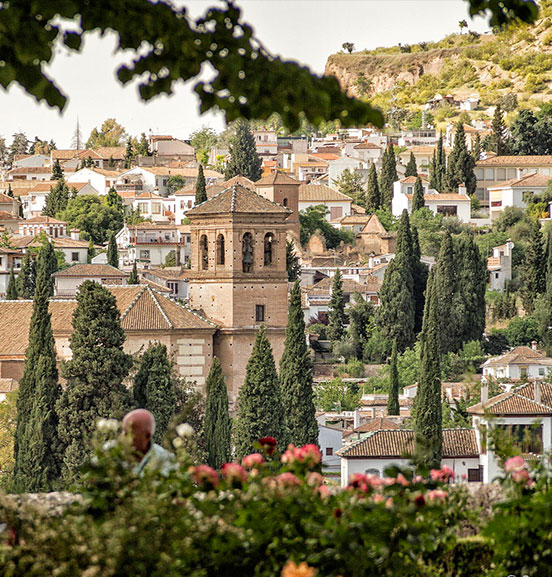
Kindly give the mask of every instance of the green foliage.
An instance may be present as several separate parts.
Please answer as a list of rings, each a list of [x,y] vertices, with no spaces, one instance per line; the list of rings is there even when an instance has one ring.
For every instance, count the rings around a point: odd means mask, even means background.
[[[411,220],[412,226],[416,228],[418,234],[421,254],[428,256],[432,256],[437,257],[440,249],[440,245],[442,237],[443,221],[443,217],[439,214],[434,214],[428,207],[424,207],[411,214]]]
[[[206,404],[204,421],[205,435],[208,456],[207,461],[210,466],[217,468],[230,461],[231,457],[231,421],[229,413],[227,389],[219,360],[215,356],[206,382]]]
[[[328,314],[329,323],[327,333],[330,341],[335,342],[340,341],[343,337],[345,333],[345,301],[343,293],[343,284],[341,272],[337,269],[333,278],[332,283],[330,300]]]
[[[56,159],[52,171],[51,179],[54,180],[62,180],[64,177],[64,173],[61,167],[59,159]]]
[[[139,280],[138,275],[136,261],[134,261],[132,269],[129,275],[128,282],[129,285],[135,285],[139,284]]]
[[[299,280],[296,280],[289,296],[289,303],[288,320],[283,354],[280,361],[279,383],[282,402],[285,413],[289,436],[288,440],[298,446],[311,443],[318,444],[318,426],[315,416],[315,409],[313,401],[313,387],[312,364],[305,338],[305,325],[301,302],[301,289]]]
[[[161,196],[168,196],[173,194],[184,187],[186,183],[185,177],[178,175],[171,175],[168,180],[167,185],[167,192]]]
[[[131,358],[123,350],[125,335],[120,323],[120,315],[114,295],[97,283],[88,280],[80,285],[77,295],[77,306],[73,315],[73,332],[70,338],[72,358],[62,364],[62,374],[67,382],[58,404],[59,426],[59,436],[65,448],[64,457],[64,475],[67,480],[74,479],[80,467],[90,453],[90,441],[98,418],[121,417],[129,406],[129,394],[123,382],[127,376],[131,365]]]
[[[122,198],[112,186],[109,190],[105,198],[105,203],[119,212],[124,215],[124,204]]]
[[[414,193],[412,201],[412,212],[415,212],[421,209],[425,206],[424,197],[424,188],[420,177],[417,176],[415,185],[414,189]]]
[[[375,164],[372,162],[370,166],[365,198],[365,205],[368,211],[373,213],[381,208],[382,202],[381,196],[379,188],[378,179]]]
[[[326,411],[339,410],[343,411],[345,410],[352,411],[359,407],[362,392],[358,384],[344,381],[338,377],[330,381],[318,384],[314,390],[315,394],[315,405],[318,410]]]
[[[136,155],[135,151],[133,150],[132,139],[128,137],[126,148],[124,160],[124,165],[127,170],[131,168],[132,164],[133,161]]]
[[[504,114],[499,102],[495,108],[492,123],[492,134],[490,142],[490,146],[487,147],[487,150],[494,151],[498,156],[510,153],[509,152],[508,135],[508,131],[504,121]]]
[[[61,394],[56,363],[56,354],[49,310],[49,299],[51,292],[51,284],[47,249],[43,246],[39,255],[37,279],[23,375],[19,383],[19,390],[17,400],[17,424],[14,443],[14,489],[20,492],[35,492],[49,490],[58,482],[61,466],[61,447],[58,435],[58,416],[56,410],[56,405]]]
[[[87,149],[91,148],[92,149],[102,147],[116,147],[123,146],[128,137],[126,131],[123,126],[118,123],[115,118],[108,118],[103,123],[100,129],[94,128],[93,129],[86,144]],[[48,103],[52,106],[52,102]]]
[[[474,194],[476,187],[476,180],[474,172],[475,163],[473,157],[468,151],[466,145],[464,127],[462,122],[458,122],[456,126],[456,130],[453,149],[447,160],[447,166],[444,187],[447,192],[456,193],[460,184],[465,184],[468,195]]]
[[[256,442],[262,437],[273,436],[281,445],[285,446],[288,438],[283,404],[275,365],[272,350],[266,334],[266,329],[261,327],[255,341],[251,355],[246,368],[246,376],[239,393],[237,414],[234,424],[235,455],[240,459],[252,451]]]
[[[172,251],[169,251],[165,258],[165,260],[162,266],[164,268],[172,267],[176,267],[177,265],[177,258],[176,251],[174,250],[170,250]]]
[[[6,292],[6,297],[5,295],[6,300],[17,300],[19,295],[18,294],[18,285],[13,266],[11,267],[8,284]]]
[[[115,268],[119,268],[119,257],[117,245],[114,232],[110,232],[109,239],[107,251],[107,263],[111,266]]]
[[[548,115],[542,115],[535,116],[534,112],[528,109],[521,110],[510,126],[510,149],[513,154],[522,155],[547,155],[552,153],[552,122]]]
[[[217,145],[218,138],[217,134],[211,127],[203,126],[202,128],[193,132],[190,136],[190,143],[195,150],[196,156],[201,165],[206,165],[208,162],[210,149]]]
[[[355,292],[353,296],[353,303],[349,306],[347,311],[349,319],[349,336],[355,346],[357,359],[362,359],[366,343],[374,321],[374,316],[372,304],[366,301],[359,292]]]
[[[381,199],[383,208],[390,208],[393,195],[393,184],[398,178],[398,174],[396,168],[396,161],[394,149],[392,144],[390,141],[382,157],[382,166],[379,183]]]
[[[304,247],[308,242],[312,235],[319,231],[323,235],[328,249],[337,248],[341,242],[353,244],[354,240],[354,236],[351,231],[339,230],[332,226],[325,218],[328,208],[324,205],[308,206],[304,211],[299,211],[300,233],[300,242]]]
[[[106,204],[96,195],[83,195],[70,199],[65,210],[64,210],[57,216],[67,223],[68,228],[76,228],[82,231],[84,239],[92,239],[95,244],[104,244],[108,239],[111,232],[117,233],[123,227],[123,217],[121,213],[113,207]]]
[[[446,156],[443,144],[443,135],[441,131],[436,148],[434,152],[430,169],[430,188],[431,188],[440,192],[444,191],[445,186],[446,168]]]
[[[537,319],[533,316],[526,316],[524,317],[515,317],[510,321],[506,330],[506,334],[509,344],[514,347],[519,346],[527,346],[531,344],[531,342],[539,340],[539,328]]]
[[[361,360],[355,359],[350,359],[347,363],[342,365],[338,366],[336,372],[338,376],[343,377],[357,378],[361,378],[365,376],[365,368],[364,364]]]
[[[409,160],[406,166],[405,171],[405,177],[414,176],[414,177],[418,177],[418,171],[415,157],[414,156],[414,155],[412,151],[410,154]]]
[[[359,172],[345,168],[337,179],[333,180],[333,184],[337,187],[338,191],[350,197],[357,204],[363,205],[365,201],[365,185],[362,174]]]
[[[225,177],[227,180],[239,175],[249,179],[254,182],[258,181],[262,176],[262,161],[257,152],[254,138],[248,123],[245,121],[241,120],[236,123],[236,130],[230,145],[230,158],[226,166]]]
[[[198,177],[196,182],[195,193],[195,205],[205,202],[207,199],[206,185],[205,181],[203,165],[200,163],[198,171]]]
[[[524,309],[528,315],[534,311],[534,302],[538,295],[544,293],[546,286],[546,270],[543,264],[545,260],[544,247],[544,239],[538,222],[531,225],[531,236],[526,251],[525,260],[521,274],[521,282],[520,293]]]
[[[17,280],[18,286],[18,295],[24,299],[30,299],[34,296],[36,271],[36,264],[30,251],[26,251]]]
[[[172,376],[171,362],[168,357],[166,345],[158,343],[150,344],[141,357],[138,370],[134,378],[133,395],[135,408],[143,408],[149,410],[155,417],[156,426],[153,441],[159,444],[163,441],[175,411],[176,398],[175,385]]]
[[[388,415],[400,415],[399,396],[399,380],[397,364],[397,351],[396,340],[393,344],[390,363],[390,384],[388,396],[387,411]]]
[[[296,255],[294,242],[287,239],[286,244],[286,269],[288,278],[288,282],[293,282],[299,278],[301,267],[298,256]]]
[[[69,188],[62,176],[58,181],[55,187],[51,187],[48,195],[47,195],[43,211],[43,215],[53,217],[55,217],[65,210],[68,204],[70,197]]]

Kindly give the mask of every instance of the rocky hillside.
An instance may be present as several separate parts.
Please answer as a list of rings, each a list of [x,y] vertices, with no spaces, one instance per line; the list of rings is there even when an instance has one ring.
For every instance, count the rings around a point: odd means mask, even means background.
[[[498,32],[481,35],[466,32],[447,36],[441,41],[399,46],[352,53],[340,53],[329,56],[324,73],[336,76],[344,89],[358,97],[368,99],[385,110],[392,105],[418,109],[437,92],[459,96],[479,94],[483,106],[495,105],[498,97],[507,93],[516,93],[520,102],[535,105],[552,99],[552,0],[542,2],[541,17],[533,26],[519,25]]]

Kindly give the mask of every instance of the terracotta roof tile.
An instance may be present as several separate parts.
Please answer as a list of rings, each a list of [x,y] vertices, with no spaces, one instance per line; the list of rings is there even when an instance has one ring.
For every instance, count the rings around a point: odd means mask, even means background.
[[[468,412],[474,414],[483,414],[487,412],[494,415],[552,415],[552,385],[545,383],[539,383],[541,394],[541,401],[535,401],[535,395],[536,383],[530,383],[521,386],[509,392],[502,393],[488,400],[484,405],[480,403],[468,408]]]
[[[359,458],[406,457],[414,453],[415,445],[415,433],[411,430],[399,430],[377,430],[360,440],[338,451],[338,455],[347,458]],[[474,429],[443,429],[442,458],[467,457],[475,457],[479,455]]]
[[[60,277],[85,277],[118,278],[124,278],[128,276],[128,274],[108,264],[76,264],[60,271],[56,272],[53,276]]]
[[[507,155],[502,155],[480,160],[476,162],[476,167],[505,166],[511,166],[515,167],[520,166],[529,166],[527,165],[536,166],[547,166],[552,165],[552,155],[525,155],[521,156]]]
[[[546,356],[539,351],[526,346],[521,346],[516,348],[503,355],[489,359],[484,364],[484,366],[501,366],[514,364],[533,364],[552,365],[552,359]]]
[[[443,193],[438,193],[436,194],[424,194],[424,201],[433,201],[437,202],[442,201],[467,202],[471,202],[469,197],[465,194]],[[409,199],[413,199],[413,194],[406,194],[405,196]]]
[[[354,149],[358,150],[367,149],[377,149],[381,150],[382,147],[376,144],[368,142],[363,142],[354,146]]]
[[[300,183],[297,180],[280,171],[276,171],[262,178],[255,183],[255,186],[260,187],[267,186],[271,186],[275,184],[285,185],[287,184],[292,185],[296,185]]]
[[[352,203],[352,198],[328,186],[320,184],[302,184],[299,188],[299,202],[309,202],[313,201],[317,202],[340,201],[348,202]]]
[[[514,178],[496,185],[487,187],[489,191],[502,188],[524,188],[528,187],[535,188],[546,188],[551,179],[551,175],[544,175],[537,173],[532,173],[524,175],[520,178]]]

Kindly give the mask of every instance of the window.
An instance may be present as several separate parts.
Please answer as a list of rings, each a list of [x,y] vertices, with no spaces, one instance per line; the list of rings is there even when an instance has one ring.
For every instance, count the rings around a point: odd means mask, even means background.
[[[71,258],[72,262],[78,262],[79,260],[79,253],[77,252],[72,252],[71,254]]]
[[[341,217],[343,213],[343,208],[339,206],[340,207],[330,207],[330,216],[331,220],[333,220]]]
[[[274,237],[272,233],[267,233],[264,238],[264,265],[267,266],[272,264],[273,260],[273,249]]]
[[[326,456],[332,456],[333,454],[333,447],[326,447]]]
[[[223,234],[219,234],[217,238],[216,249],[216,265],[225,265],[225,239]]]
[[[168,282],[167,285],[173,295],[178,295],[178,283],[174,282]]]
[[[283,200],[283,205],[284,207],[288,207],[288,200],[289,199],[285,198]]]
[[[499,272],[495,273],[495,278],[498,279],[499,277],[499,273],[497,273]]]
[[[468,478],[468,482],[481,482],[482,480],[482,467],[478,467],[480,468],[468,469],[467,474]]]
[[[155,214],[160,214],[161,210],[161,206],[160,203],[152,203],[152,213]]]
[[[408,186],[407,189],[407,194],[413,194],[413,188],[412,186]]]
[[[242,272],[247,273],[253,272],[253,261],[254,257],[253,248],[253,238],[251,233],[248,232],[243,235],[242,242]]]
[[[527,372],[527,367],[521,367],[520,370],[520,378],[523,379],[527,379],[528,371]]]
[[[206,235],[202,235],[200,241],[200,266],[202,270],[208,270],[208,241]]]
[[[256,305],[256,313],[255,318],[256,316],[256,322],[264,322],[265,320],[265,305]]]
[[[457,216],[457,206],[438,205],[437,208],[437,213],[442,215],[445,216]]]
[[[524,454],[530,453],[537,454],[543,454],[543,428],[542,424],[534,423],[536,424],[504,425],[495,425],[509,435],[507,436],[512,441],[514,446],[518,448]]]
[[[539,376],[544,376],[545,374],[545,368],[543,367],[539,367]]]
[[[3,257],[0,257],[0,266],[4,265],[3,264]]]
[[[140,259],[149,260],[150,256],[150,251],[148,250],[140,250]]]
[[[366,470],[366,475],[373,475],[379,478],[380,477],[380,473],[379,469],[371,468]]]

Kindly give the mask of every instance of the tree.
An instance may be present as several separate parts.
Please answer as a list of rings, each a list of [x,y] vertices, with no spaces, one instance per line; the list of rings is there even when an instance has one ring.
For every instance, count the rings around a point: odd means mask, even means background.
[[[425,293],[428,275],[428,268],[426,264],[421,261],[421,253],[417,227],[412,222],[411,226],[412,248],[412,260],[413,287],[414,307],[415,305],[414,327],[414,331],[416,335],[421,331],[423,318],[423,313],[425,302]]]
[[[116,147],[123,146],[123,143],[127,140],[128,136],[125,129],[113,118],[108,118],[103,123],[100,130],[93,128],[86,144],[86,149],[93,149],[101,147]]]
[[[294,242],[287,239],[286,244],[286,267],[288,278],[288,282],[294,282],[299,277],[301,270],[301,266],[299,261],[299,257],[296,255]]]
[[[475,165],[473,157],[468,151],[466,145],[464,127],[462,122],[457,123],[453,149],[448,159],[448,162],[445,181],[445,189],[449,192],[458,192],[458,186],[463,183],[466,186],[467,194],[472,196],[475,192],[477,182],[475,177],[474,168]]]
[[[140,139],[136,148],[136,154],[142,156],[148,156],[149,154],[149,147],[147,138],[145,133],[142,132],[141,135]]]
[[[12,135],[12,142],[9,153],[8,160],[11,164],[13,162],[15,155],[26,154],[28,150],[30,142],[27,137],[25,133],[19,132]]]
[[[43,215],[47,216],[54,217],[66,209],[67,206],[70,199],[70,194],[69,189],[63,177],[57,181],[56,187],[51,187],[48,195],[47,195],[43,211]]]
[[[18,300],[18,285],[13,266],[12,265],[10,272],[8,284],[6,294],[6,300]]]
[[[545,292],[547,279],[546,278],[546,268],[543,264],[545,260],[544,255],[544,242],[539,223],[538,222],[531,225],[530,237],[525,254],[525,261],[522,268],[521,275],[521,283],[520,292],[524,309],[527,314],[532,314],[534,307],[534,302],[537,296]]]
[[[42,244],[40,250],[40,255],[46,276],[49,289],[49,295],[53,297],[54,289],[54,281],[53,274],[58,271],[58,258],[52,242],[45,234],[41,233],[40,238]],[[63,253],[61,253],[61,254],[63,258]]]
[[[59,180],[57,181],[64,179],[64,173],[62,168],[61,167],[59,159],[56,159],[52,171],[51,179],[54,180]]]
[[[438,319],[441,338],[441,354],[445,354],[449,352],[458,350],[461,339],[458,316],[457,301],[459,297],[457,290],[458,283],[457,270],[457,265],[453,245],[452,238],[448,230],[444,236],[441,246],[434,277],[434,282],[438,299]]]
[[[348,42],[346,42],[342,44],[342,48],[348,52],[350,54],[354,51],[355,47],[354,43]]]
[[[58,435],[58,420],[56,406],[61,394],[56,363],[56,354],[49,310],[50,285],[48,257],[44,246],[40,251],[36,287],[23,375],[20,381],[17,402],[17,423],[14,446],[14,486],[17,491],[35,492],[51,490],[59,478],[61,463],[61,448]]]
[[[399,379],[397,365],[397,348],[396,341],[393,342],[390,364],[390,384],[388,398],[387,411],[388,415],[400,415],[399,396]]]
[[[373,212],[381,208],[382,204],[382,201],[379,187],[377,174],[375,165],[372,161],[370,167],[367,186],[365,198],[365,205],[368,211]]]
[[[203,165],[200,164],[198,170],[198,175],[196,183],[195,192],[195,205],[205,202],[207,200],[206,183],[205,181]]]
[[[380,191],[383,208],[390,208],[393,195],[393,183],[398,180],[398,176],[396,168],[396,160],[393,145],[390,141],[382,157],[382,168],[380,174]]]
[[[416,161],[414,154],[411,151],[409,160],[406,166],[405,173],[405,177],[413,176],[416,177],[418,176],[418,173]]]
[[[168,180],[167,192],[162,194],[162,196],[168,196],[183,188],[186,184],[186,180],[183,176],[179,175],[171,175]]]
[[[82,150],[83,139],[78,117],[77,116],[77,121],[75,130],[73,134],[71,146],[78,151]]]
[[[337,269],[333,277],[330,301],[328,314],[329,324],[327,332],[329,340],[333,342],[339,341],[343,338],[345,331],[345,301],[343,291],[342,275],[339,269]]]
[[[318,385],[315,390],[315,405],[317,409],[324,411],[353,411],[359,407],[362,392],[357,383],[346,382],[338,378],[336,378],[331,381]]]
[[[190,136],[190,143],[194,149],[198,162],[202,165],[208,164],[210,151],[217,144],[218,138],[218,134],[210,127],[204,126],[200,129],[193,132]]]
[[[126,169],[130,169],[132,165],[132,163],[135,157],[135,152],[134,152],[131,138],[128,138],[126,148],[124,160],[125,167]]]
[[[175,411],[176,399],[175,385],[173,380],[171,363],[168,357],[166,346],[160,343],[151,343],[140,359],[140,365],[134,379],[133,394],[135,408],[143,408],[149,410],[155,417],[156,427],[153,441],[160,444],[164,438]]]
[[[342,172],[339,177],[333,180],[333,184],[337,187],[338,191],[352,198],[355,203],[362,204],[363,198],[365,195],[365,187],[363,178],[360,172],[346,168]]]
[[[500,104],[497,104],[493,115],[492,126],[491,149],[499,156],[503,155],[508,153],[507,134],[507,129],[504,120],[503,112]]]
[[[206,383],[206,399],[204,423],[205,439],[208,457],[207,461],[210,466],[217,469],[231,460],[231,421],[229,413],[228,394],[221,365],[217,357],[213,357],[213,362]]]
[[[548,155],[552,153],[552,123],[548,115],[539,114],[538,117],[529,109],[525,109],[520,111],[510,126],[509,148],[511,153],[517,155]]]
[[[402,352],[413,345],[415,338],[415,320],[416,302],[414,297],[413,252],[412,236],[407,211],[403,210],[397,236],[397,245],[395,258],[389,263],[386,269],[382,286],[380,290],[380,306],[377,312],[376,322],[389,344],[396,340],[398,352]]]
[[[368,332],[373,322],[373,309],[371,303],[367,302],[359,292],[355,292],[353,296],[353,303],[348,309],[348,314],[350,323],[349,330],[349,336],[355,347],[357,359],[362,360],[363,356],[364,348],[368,339]]]
[[[552,353],[552,232],[548,231],[547,242],[546,285],[545,294],[537,302],[536,311],[535,315],[539,322],[539,329],[541,340],[546,348],[546,352],[549,357]]]
[[[92,263],[92,259],[96,256],[96,251],[95,246],[91,238],[89,241],[87,255],[87,262],[88,264]]]
[[[441,131],[436,148],[433,154],[432,163],[430,169],[430,188],[441,192],[444,190],[446,170],[446,156],[443,143],[443,135]]]
[[[124,214],[124,203],[122,197],[119,195],[114,187],[110,187],[109,191],[105,198],[105,204],[113,208],[122,214]]]
[[[467,28],[468,26],[467,21],[464,19],[459,21],[458,25],[460,29],[460,34],[462,35],[463,28]]]
[[[239,175],[247,178],[254,182],[258,181],[262,176],[262,161],[257,152],[254,138],[248,123],[243,120],[239,120],[236,124],[236,131],[230,145],[230,158],[227,163],[225,175],[227,180]]]
[[[272,436],[283,446],[287,445],[287,430],[283,405],[272,350],[266,335],[266,329],[262,326],[257,335],[250,358],[246,367],[246,376],[238,396],[238,408],[234,431],[236,457],[241,458],[253,451],[255,443],[264,436]]]
[[[136,261],[134,261],[132,269],[130,275],[129,273],[128,284],[131,285],[135,285],[139,284],[139,280],[138,276],[137,269]]]
[[[332,226],[326,219],[326,214],[328,210],[325,205],[308,206],[304,211],[299,211],[300,233],[300,242],[304,247],[308,242],[312,235],[318,232],[322,234],[326,242],[326,247],[330,249],[338,247],[341,242],[353,244],[354,240],[354,235],[349,231],[339,230]]]
[[[440,348],[439,337],[438,296],[434,279],[434,272],[430,270],[422,331],[420,338],[420,364],[418,386],[415,404],[416,452],[419,464],[431,468],[440,468],[442,444],[442,415],[440,369]]]
[[[301,301],[301,289],[299,280],[296,280],[290,294],[288,319],[284,349],[280,364],[279,382],[282,402],[289,434],[288,440],[298,446],[309,444],[318,444],[318,426],[315,416],[315,408],[313,400],[313,388],[312,365],[305,337],[305,324]]]
[[[117,245],[114,232],[111,232],[109,238],[108,246],[107,251],[107,263],[113,267],[118,268],[119,266],[119,257]]]
[[[424,189],[421,178],[417,176],[414,189],[414,192],[412,200],[412,212],[415,212],[425,206],[424,197]]]
[[[73,315],[73,332],[69,340],[73,357],[62,365],[62,375],[66,380],[66,385],[58,404],[59,426],[59,434],[65,449],[64,454],[64,477],[69,480],[75,478],[78,470],[89,454],[90,450],[89,442],[95,429],[97,418],[120,418],[128,408],[130,403],[129,394],[123,382],[127,376],[132,363],[131,357],[123,351],[125,335],[120,323],[120,315],[114,295],[105,288],[89,279],[80,285],[77,295],[77,306]]]
[[[83,195],[70,199],[65,210],[58,215],[59,218],[67,223],[67,228],[76,228],[82,231],[84,238],[89,239],[91,238],[95,244],[104,244],[108,239],[111,232],[117,233],[123,226],[123,215],[113,207],[107,205],[96,195]]]
[[[35,278],[36,274],[35,263],[30,252],[28,250],[24,256],[19,274],[17,279],[18,285],[18,293],[21,298],[25,299],[29,299],[33,298],[35,289]]]

